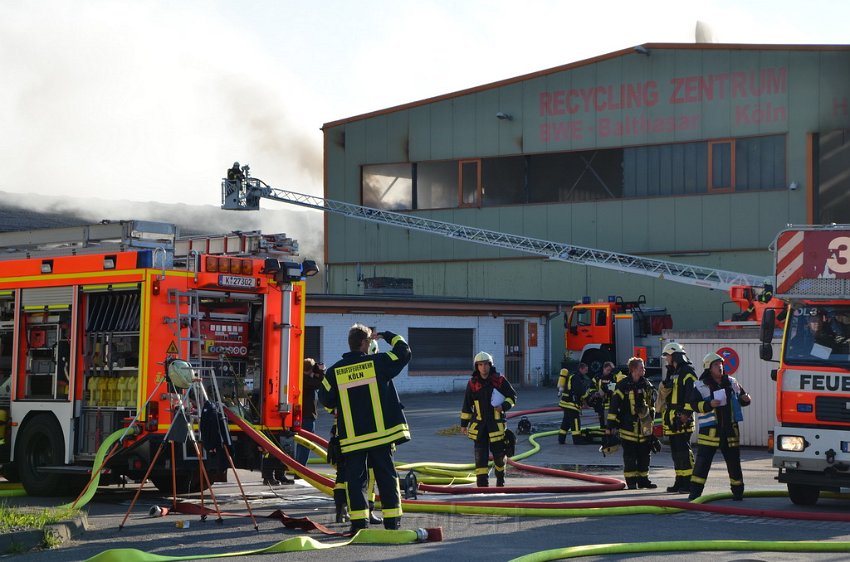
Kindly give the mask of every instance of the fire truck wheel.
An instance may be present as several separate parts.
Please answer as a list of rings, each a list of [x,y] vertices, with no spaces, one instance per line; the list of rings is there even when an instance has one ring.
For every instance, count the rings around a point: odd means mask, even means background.
[[[200,492],[201,490],[199,474],[197,470],[178,470],[176,473],[176,494],[183,494]],[[172,495],[172,476],[170,471],[153,471],[150,476],[149,479],[159,491],[169,495]],[[209,486],[204,486],[205,490]]]
[[[793,484],[789,483],[787,486],[788,488],[789,496],[793,504],[797,505],[808,506],[815,505],[819,499],[820,489],[814,486],[799,484]]]
[[[43,466],[64,465],[64,438],[60,427],[54,418],[48,414],[41,414],[32,418],[22,429],[16,440],[16,458],[20,479],[27,493],[34,496],[49,496],[73,493],[62,483],[68,481],[59,473],[43,473],[38,469]]]

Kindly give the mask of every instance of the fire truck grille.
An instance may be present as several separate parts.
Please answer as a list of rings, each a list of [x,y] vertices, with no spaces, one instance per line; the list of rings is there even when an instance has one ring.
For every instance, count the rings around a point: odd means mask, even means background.
[[[826,278],[818,278],[814,279],[801,279],[795,283],[793,287],[787,291],[788,294],[817,297],[840,297],[850,293],[850,280],[846,279]]]
[[[815,401],[815,411],[817,420],[827,422],[841,422],[850,423],[850,398],[844,397],[838,397],[818,396]]]

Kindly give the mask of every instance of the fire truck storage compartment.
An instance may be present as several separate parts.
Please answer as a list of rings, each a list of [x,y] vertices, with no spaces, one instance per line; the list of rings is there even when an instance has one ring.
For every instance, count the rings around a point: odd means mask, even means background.
[[[136,288],[122,290],[84,289],[84,301],[85,311],[82,341],[84,388],[80,433],[81,453],[93,455],[104,438],[121,427],[123,418],[132,418],[135,414],[138,399],[139,365],[140,291]]]
[[[258,402],[260,398],[253,390],[261,388],[262,353],[263,299],[257,295],[232,294],[225,298],[204,294],[199,305],[201,318],[199,322],[200,338],[200,356],[208,394],[212,397],[216,396],[211,386],[212,382],[206,373],[214,373],[220,395],[225,404],[238,410],[249,419],[257,418],[260,406]]]
[[[69,286],[30,288],[21,290],[22,323],[21,328],[23,337],[20,342],[24,363],[23,398],[39,400],[68,400],[68,371],[70,358],[71,306],[73,299],[73,287]]]

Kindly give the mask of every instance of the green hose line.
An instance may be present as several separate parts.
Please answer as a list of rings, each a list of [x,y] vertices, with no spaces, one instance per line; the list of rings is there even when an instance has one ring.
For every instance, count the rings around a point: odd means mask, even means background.
[[[103,441],[96,454],[93,464],[92,473],[94,477],[88,484],[83,495],[77,501],[57,506],[61,509],[67,509],[80,508],[86,505],[92,498],[96,492],[100,478],[100,470],[103,464],[105,457],[113,444],[126,434],[132,435],[132,429],[128,432],[126,428],[122,428],[112,433]]]
[[[265,548],[245,551],[212,554],[208,553],[183,556],[169,556],[154,554],[135,549],[113,549],[102,552],[88,559],[87,562],[161,562],[215,558],[274,553],[297,552],[320,550],[345,546],[353,544],[390,544],[394,545],[415,543],[418,539],[416,531],[405,530],[363,529],[347,541],[334,543],[322,543],[309,536],[293,537],[279,542]]]
[[[843,553],[850,552],[850,542],[788,541],[707,540],[706,540],[704,541],[666,541],[639,543],[618,543],[594,545],[585,545],[540,551],[512,559],[510,562],[540,562],[588,556],[627,554],[654,552],[694,552],[717,551],[755,551],[778,552],[831,553]]]
[[[18,497],[27,496],[26,492],[20,483],[2,483],[0,486],[0,497]]]
[[[472,515],[485,515],[515,517],[583,517],[641,515],[649,514],[655,515],[681,513],[684,509],[667,507],[649,506],[636,506],[593,508],[581,508],[577,509],[567,508],[557,509],[541,508],[499,507],[485,504],[472,506],[468,505],[446,504],[442,505],[409,503],[402,500],[402,505],[405,512],[416,513],[434,513]]]

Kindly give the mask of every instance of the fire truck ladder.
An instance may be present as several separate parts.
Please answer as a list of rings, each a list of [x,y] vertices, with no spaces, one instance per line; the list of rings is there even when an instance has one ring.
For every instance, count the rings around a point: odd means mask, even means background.
[[[539,255],[550,259],[579,265],[594,266],[712,289],[727,290],[734,286],[761,286],[765,277],[600,250],[440,221],[415,215],[382,210],[271,187],[258,178],[249,177],[243,181],[222,180],[222,208],[229,210],[258,210],[260,199],[265,198],[380,224],[390,225],[443,236],[451,239],[471,242]]]

